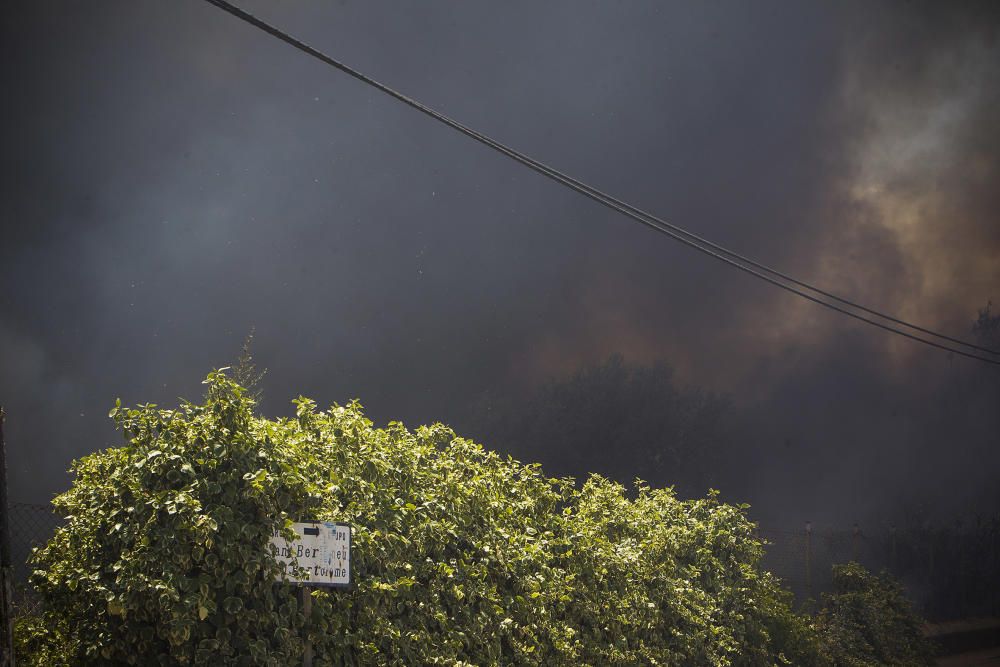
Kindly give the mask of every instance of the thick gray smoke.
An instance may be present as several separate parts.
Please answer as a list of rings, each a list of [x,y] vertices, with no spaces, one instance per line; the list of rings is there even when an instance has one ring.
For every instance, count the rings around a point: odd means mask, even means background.
[[[256,325],[256,360],[269,368],[263,411],[281,414],[300,392],[325,403],[359,397],[376,419],[466,424],[484,396],[520,396],[618,353],[639,366],[664,359],[678,382],[729,396],[743,430],[733,488],[778,522],[825,516],[834,522],[890,512],[915,498],[983,509],[998,462],[995,394],[965,390],[982,369],[819,310],[707,260],[544,180],[203,3],[8,3],[3,10],[4,137],[0,266],[0,398],[9,410],[7,433],[13,500],[44,500],[65,485],[69,459],[118,441],[104,414],[115,399],[166,404],[199,394],[203,373],[236,357],[243,336]],[[576,176],[720,242],[853,298],[962,337],[988,299],[1000,300],[1000,110],[998,21],[988,6],[765,3],[587,4],[566,3],[242,3],[285,29],[403,91]]]

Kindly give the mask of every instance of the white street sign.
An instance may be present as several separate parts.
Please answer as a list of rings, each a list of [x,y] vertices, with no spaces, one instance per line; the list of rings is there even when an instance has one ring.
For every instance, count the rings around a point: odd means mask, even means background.
[[[350,557],[351,553],[351,528],[348,524],[328,522],[304,522],[292,524],[297,537],[294,541],[289,542],[275,530],[270,540],[271,550],[276,560],[284,566],[284,579],[291,582],[319,586],[346,587],[351,585]]]

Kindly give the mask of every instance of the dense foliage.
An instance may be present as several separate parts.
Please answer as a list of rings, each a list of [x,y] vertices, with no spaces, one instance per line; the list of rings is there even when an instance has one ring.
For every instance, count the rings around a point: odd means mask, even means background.
[[[835,565],[833,569],[833,592],[824,595],[824,606],[817,619],[823,642],[823,653],[837,665],[845,667],[914,667],[934,664],[932,646],[923,636],[921,629],[922,621],[912,609],[899,584],[887,574],[874,575],[855,562],[844,565]]]
[[[640,483],[631,495],[620,485],[595,476],[578,487],[570,479],[545,477],[539,467],[502,458],[436,424],[411,432],[398,423],[375,429],[356,403],[318,412],[312,400],[298,399],[295,419],[267,420],[253,416],[253,398],[218,371],[208,376],[206,401],[166,411],[150,405],[111,411],[127,438],[125,446],[99,452],[76,462],[74,486],[55,501],[68,521],[36,556],[35,586],[43,597],[45,617],[22,622],[20,644],[34,652],[36,664],[296,664],[306,636],[313,641],[317,664],[414,665],[738,665],[817,664],[816,635],[808,620],[790,612],[787,595],[757,566],[763,550],[742,508],[720,503],[714,495],[690,502]],[[354,588],[314,591],[311,616],[303,617],[292,586],[275,583],[277,568],[266,547],[270,531],[306,517],[352,523]]]

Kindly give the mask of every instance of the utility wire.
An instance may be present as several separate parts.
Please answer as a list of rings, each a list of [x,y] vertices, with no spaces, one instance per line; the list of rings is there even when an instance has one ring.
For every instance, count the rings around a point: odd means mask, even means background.
[[[373,87],[436,120],[480,142],[541,174],[601,204],[699,251],[769,283],[815,303],[890,332],[933,347],[988,363],[1000,365],[1000,360],[974,354],[908,333],[823,300],[787,284],[783,280],[856,309],[934,337],[994,355],[1000,355],[999,352],[933,331],[877,311],[818,288],[728,249],[598,190],[511,148],[377,81],[316,49],[224,0],[206,0],[206,1],[323,62]]]

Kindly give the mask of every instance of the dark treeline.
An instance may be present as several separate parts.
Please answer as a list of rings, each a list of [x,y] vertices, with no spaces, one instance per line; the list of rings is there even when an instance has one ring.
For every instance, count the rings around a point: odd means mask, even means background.
[[[539,461],[549,473],[581,477],[593,471],[626,483],[638,477],[655,485],[674,485],[682,495],[699,495],[712,486],[733,500],[765,505],[767,511],[760,518],[770,523],[798,525],[809,519],[848,526],[855,522],[889,525],[951,521],[958,515],[988,515],[1000,508],[1000,493],[973,475],[996,462],[1000,433],[1000,373],[996,367],[967,364],[946,368],[917,387],[888,383],[852,397],[851,376],[829,380],[841,383],[845,399],[827,404],[802,396],[815,387],[780,389],[767,396],[754,395],[754,385],[744,386],[742,394],[721,394],[693,383],[680,383],[668,359],[646,364],[629,361],[627,351],[581,368],[567,377],[555,378],[528,392],[483,396],[475,402],[461,426],[484,443],[523,460]],[[983,346],[1000,349],[1000,317],[989,303],[970,324],[970,335]],[[842,508],[810,517],[817,503],[806,504],[807,494],[824,485],[843,491],[816,496],[821,502]],[[853,423],[851,409],[863,401],[881,411],[881,422]],[[943,488],[968,490],[967,497],[946,497]],[[946,476],[971,476],[965,480],[942,482]],[[852,506],[844,505],[847,491],[854,495]]]
[[[482,397],[475,406],[467,429],[479,440],[523,460],[540,461],[549,474],[583,476],[592,471],[626,483],[637,477],[657,486],[673,485],[682,496],[698,496],[711,486],[732,502],[750,502],[752,515],[763,528],[797,532],[812,518],[818,535],[842,534],[849,543],[851,526],[860,524],[870,567],[889,569],[902,578],[920,605],[934,617],[947,617],[967,611],[995,609],[995,595],[985,594],[996,582],[988,576],[997,563],[997,518],[1000,514],[1000,490],[975,478],[976,468],[995,466],[1000,438],[1000,375],[994,367],[966,365],[929,379],[919,393],[894,395],[888,390],[871,398],[885,406],[885,424],[853,426],[834,423],[844,406],[831,405],[825,422],[790,406],[785,416],[773,406],[786,395],[762,403],[755,397],[718,394],[699,386],[680,383],[669,362],[632,363],[621,353],[520,395]],[[1000,348],[1000,315],[988,304],[971,324],[970,335],[984,347]],[[954,475],[969,476],[965,497],[942,491],[954,487]],[[821,543],[815,542],[817,566],[822,564]],[[813,486],[835,489],[809,496]],[[855,504],[840,503],[851,493]],[[801,546],[795,546],[797,559],[803,558]],[[839,560],[849,560],[849,547]],[[838,460],[853,460],[851,467]]]
[[[581,369],[569,378],[551,382],[524,396],[484,399],[476,406],[473,428],[485,443],[499,443],[518,459],[539,461],[550,474],[582,476],[593,471],[626,483],[637,477],[658,486],[675,485],[682,494],[698,494],[719,483],[719,471],[725,469],[725,450],[732,437],[728,431],[733,412],[728,398],[694,387],[679,387],[671,367],[665,361],[646,365],[629,364],[620,353],[599,364]]]

